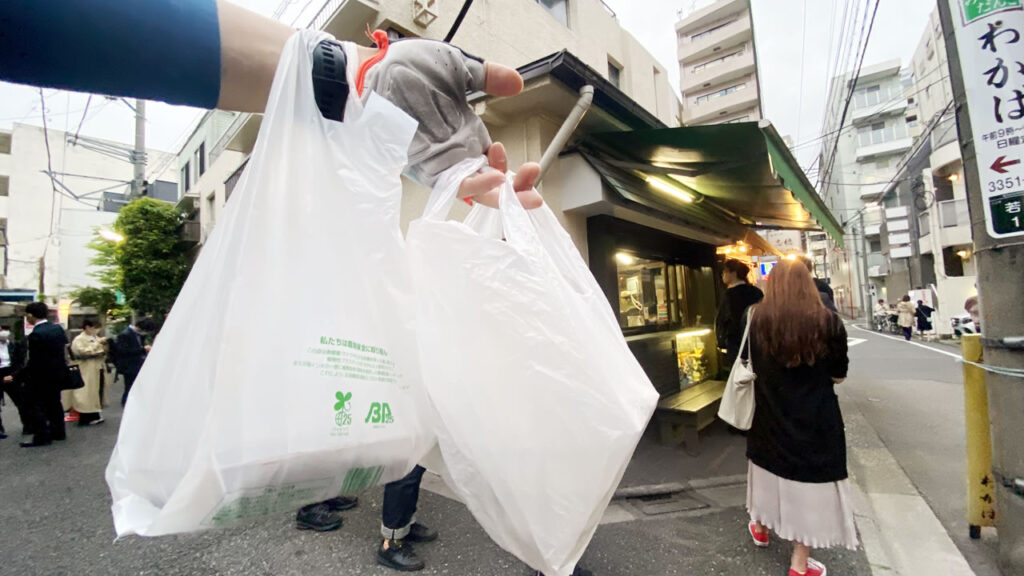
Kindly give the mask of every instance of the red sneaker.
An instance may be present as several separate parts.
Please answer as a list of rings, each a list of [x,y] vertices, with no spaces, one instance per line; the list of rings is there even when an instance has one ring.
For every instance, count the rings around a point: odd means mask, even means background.
[[[770,543],[769,535],[769,531],[759,532],[755,529],[756,524],[753,522],[748,523],[748,529],[754,544],[758,547],[768,547]]]
[[[801,573],[793,569],[790,569],[789,576],[826,576],[827,572],[826,567],[821,563],[813,559],[808,559],[807,571],[805,573]]]
[[[80,414],[76,410],[72,409],[66,413],[64,418],[64,422],[78,422],[80,418]]]

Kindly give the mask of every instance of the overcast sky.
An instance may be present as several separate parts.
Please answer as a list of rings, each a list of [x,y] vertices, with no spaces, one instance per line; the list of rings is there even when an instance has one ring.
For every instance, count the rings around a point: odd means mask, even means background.
[[[865,0],[752,0],[765,116],[774,123],[780,134],[791,136],[798,145],[819,135],[826,96],[832,22],[837,22],[846,3],[864,5]],[[673,86],[678,87],[678,68],[674,27],[679,15],[708,4],[709,0],[604,0],[616,13],[620,21],[667,69]],[[894,58],[908,63],[925,28],[928,16],[935,6],[935,0],[882,0],[865,59],[865,66]],[[147,108],[147,146],[176,152],[202,111],[152,102]],[[93,97],[81,129],[82,134],[129,143],[134,138],[133,113],[124,103]],[[7,128],[14,122],[42,125],[39,89],[0,82],[0,127]],[[74,132],[83,118],[87,95],[45,89],[47,120],[51,128]],[[270,16],[283,0],[238,0],[239,4]],[[281,19],[290,24],[296,17],[303,23],[308,16],[301,14],[302,7],[320,3],[293,0]],[[819,150],[816,145],[797,147],[797,157],[805,167],[810,165]]]

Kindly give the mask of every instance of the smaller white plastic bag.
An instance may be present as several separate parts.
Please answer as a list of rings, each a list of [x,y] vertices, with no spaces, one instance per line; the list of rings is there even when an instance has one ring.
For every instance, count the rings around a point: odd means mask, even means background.
[[[447,171],[438,182],[423,217],[411,224],[406,241],[416,290],[418,330],[424,384],[439,421],[438,438],[445,465],[444,478],[496,543],[547,576],[568,576],[586,548],[652,414],[659,396],[627,347],[608,302],[565,231],[547,205],[526,213],[513,191],[511,174],[502,188],[498,212],[478,205],[464,224],[446,220],[461,180],[484,164],[473,159]]]

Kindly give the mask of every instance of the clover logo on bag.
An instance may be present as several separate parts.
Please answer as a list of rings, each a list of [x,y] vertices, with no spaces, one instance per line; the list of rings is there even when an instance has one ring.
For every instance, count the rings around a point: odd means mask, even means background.
[[[336,401],[334,405],[335,415],[335,423],[339,428],[349,426],[352,422],[351,405],[349,402],[353,396],[351,392],[345,393],[338,391],[335,395]]]

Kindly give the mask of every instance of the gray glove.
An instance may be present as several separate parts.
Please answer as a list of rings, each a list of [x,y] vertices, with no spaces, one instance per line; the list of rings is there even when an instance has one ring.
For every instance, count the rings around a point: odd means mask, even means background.
[[[468,105],[467,93],[484,90],[486,75],[483,62],[446,43],[424,39],[403,39],[389,45],[385,58],[370,68],[365,78],[363,97],[367,97],[371,90],[381,95],[417,120],[419,125],[409,151],[409,164],[405,175],[431,188],[440,173],[464,159],[484,155],[492,143],[484,124]]]

